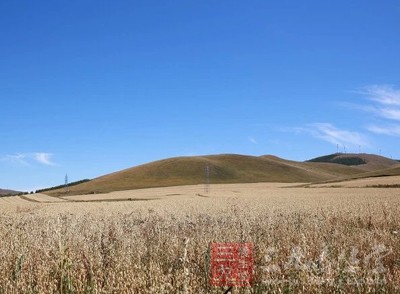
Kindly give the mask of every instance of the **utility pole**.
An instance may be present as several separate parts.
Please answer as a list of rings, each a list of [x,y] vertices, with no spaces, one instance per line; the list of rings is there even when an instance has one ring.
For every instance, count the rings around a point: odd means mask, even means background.
[[[65,193],[68,193],[69,188],[68,185],[68,176],[66,173],[65,178],[65,184],[64,189],[65,187]]]

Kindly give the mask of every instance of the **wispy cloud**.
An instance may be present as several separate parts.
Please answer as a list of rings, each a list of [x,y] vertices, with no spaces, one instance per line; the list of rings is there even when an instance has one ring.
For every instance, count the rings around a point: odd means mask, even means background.
[[[377,113],[381,116],[387,119],[394,120],[399,120],[400,122],[400,107],[399,109],[387,108],[381,108],[379,109],[378,109]]]
[[[249,137],[248,139],[251,143],[256,144],[258,144],[258,141],[253,137]]]
[[[366,136],[358,132],[340,129],[329,123],[315,123],[305,126],[307,127],[296,128],[295,130],[297,133],[302,132],[306,132],[314,137],[325,141],[335,145],[346,146],[351,147],[366,146],[370,145]]]
[[[26,160],[27,155],[26,154],[16,153],[17,154],[7,155],[1,158],[1,161],[5,161],[14,162],[24,165],[28,165],[28,162]]]
[[[393,120],[400,121],[400,90],[395,89],[393,86],[385,85],[376,85],[372,86],[366,87],[363,89],[364,90],[357,92],[367,97],[372,104],[360,106],[358,109],[373,113],[377,116],[389,120]]]
[[[400,90],[396,90],[393,86],[389,85],[372,85],[374,86],[369,86],[364,88],[364,89],[361,93],[368,96],[370,100],[371,100],[383,105],[389,105],[400,106]]]
[[[48,153],[34,153],[34,159],[38,162],[45,165],[54,165],[54,164],[51,159],[53,155],[54,154]]]
[[[400,125],[379,126],[375,125],[371,125],[367,127],[369,131],[374,133],[377,134],[392,136],[400,136]]]
[[[366,126],[367,130],[375,134],[393,136],[400,136],[400,124],[396,122],[400,121],[400,90],[390,85],[375,85],[373,86],[365,87],[362,91],[356,92],[363,95],[370,101],[364,105],[358,105],[358,110],[368,112],[380,118],[380,122],[373,125]]]
[[[375,116],[377,122],[373,126],[372,124],[365,127],[368,132],[365,133],[353,130],[341,129],[330,123],[313,123],[301,127],[286,129],[282,127],[281,131],[288,131],[296,133],[306,133],[314,137],[325,141],[335,145],[344,146],[351,148],[359,148],[359,145],[370,149],[371,145],[368,134],[372,133],[381,135],[400,136],[400,107],[400,91],[394,87],[389,85],[375,85],[364,88],[356,93],[364,96],[365,104],[342,103],[342,105],[355,110],[365,112]]]
[[[1,161],[5,161],[12,162],[27,166],[31,165],[33,163],[39,163],[43,165],[52,166],[56,164],[52,161],[53,154],[49,153],[41,152],[37,152],[35,153],[19,153],[8,155],[5,156],[1,158]]]

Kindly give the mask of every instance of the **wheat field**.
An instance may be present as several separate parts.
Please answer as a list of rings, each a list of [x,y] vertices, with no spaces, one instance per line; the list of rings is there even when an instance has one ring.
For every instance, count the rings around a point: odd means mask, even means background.
[[[41,194],[0,198],[0,293],[224,293],[228,287],[211,287],[210,282],[210,244],[214,242],[250,242],[254,249],[253,279],[251,287],[233,287],[232,293],[400,293],[400,189],[358,188],[303,188],[281,184],[259,184],[212,185],[207,193],[202,185],[135,190],[103,194],[54,197]]]
[[[321,187],[319,188],[328,187],[341,187],[352,188],[375,187],[379,186],[384,187],[388,187],[392,186],[397,187],[399,188],[400,178],[400,176],[381,176],[377,177],[372,177],[356,179],[343,181],[339,182],[335,182],[322,184],[314,184],[310,186],[315,187]]]

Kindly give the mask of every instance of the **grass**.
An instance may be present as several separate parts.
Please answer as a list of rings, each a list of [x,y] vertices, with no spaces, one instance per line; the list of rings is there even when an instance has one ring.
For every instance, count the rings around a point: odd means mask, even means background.
[[[334,164],[316,164],[293,162],[273,157],[261,157],[238,155],[214,155],[212,156],[182,157],[168,159],[154,162],[107,175],[76,186],[70,187],[68,195],[100,193],[144,188],[202,184],[205,180],[205,167],[210,166],[210,176],[212,184],[227,183],[284,182],[288,183],[299,182],[311,182],[331,179],[340,176],[352,175],[363,171],[349,167],[338,166]],[[67,194],[64,189],[44,192],[47,194],[59,196]]]
[[[208,250],[210,242],[250,242],[254,244],[254,269],[255,279],[251,288],[236,288],[233,293],[398,293],[400,282],[400,200],[392,190],[358,189],[280,189],[257,185],[226,185],[212,186],[207,198],[191,195],[196,191],[183,188],[180,194],[170,198],[142,202],[84,203],[70,203],[48,204],[27,202],[17,210],[14,203],[2,202],[0,208],[0,293],[223,293],[227,288],[211,287],[209,283],[209,255]],[[148,192],[149,197],[154,194],[150,188]],[[168,188],[164,194],[172,194]]]
[[[380,170],[362,173],[358,174],[350,175],[343,177],[339,177],[335,179],[307,184],[308,186],[332,183],[345,183],[349,181],[366,179],[365,180],[371,179],[370,180],[382,178],[395,177],[400,175],[400,166],[396,166],[391,168]]]

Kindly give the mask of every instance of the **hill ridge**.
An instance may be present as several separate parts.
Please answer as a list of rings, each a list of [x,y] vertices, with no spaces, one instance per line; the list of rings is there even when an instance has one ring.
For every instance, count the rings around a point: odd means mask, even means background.
[[[399,165],[399,162],[380,155],[364,153],[335,153],[327,155],[318,157],[305,161],[308,162],[321,162],[339,164],[349,166],[354,166],[362,169],[366,171],[370,171],[382,169],[390,168],[394,166]]]
[[[22,192],[6,189],[0,189],[0,196],[13,195],[21,193]]]
[[[235,154],[218,154],[214,155],[207,155],[174,157],[159,160],[118,171],[102,176],[85,183],[70,187],[70,194],[106,193],[113,191],[127,190],[143,188],[204,184],[205,180],[205,167],[210,166],[210,183],[245,183],[268,182],[301,183],[319,182],[361,174],[367,171],[365,165],[361,168],[326,162],[303,162],[287,160],[271,155],[258,156]],[[45,192],[50,195],[61,195],[65,193],[64,189]],[[370,171],[377,170],[372,166]]]

